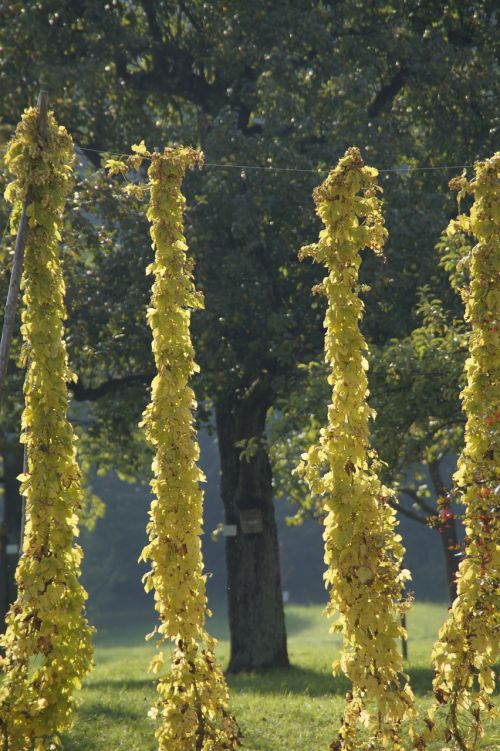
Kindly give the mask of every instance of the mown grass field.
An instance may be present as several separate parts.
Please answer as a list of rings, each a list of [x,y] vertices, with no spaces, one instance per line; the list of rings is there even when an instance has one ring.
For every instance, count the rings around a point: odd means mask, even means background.
[[[326,751],[337,730],[347,684],[341,679],[332,679],[330,668],[340,642],[328,633],[328,624],[319,607],[290,605],[287,609],[287,622],[292,669],[230,677],[232,708],[237,717],[243,732],[243,748],[247,751]],[[154,681],[146,669],[155,647],[142,641],[149,625],[147,617],[116,614],[101,622],[96,640],[96,667],[81,691],[81,703],[74,729],[65,736],[65,751],[155,751],[154,722],[145,716],[154,698]],[[446,616],[446,607],[417,603],[408,617],[409,641],[409,671],[420,709],[424,710],[431,702],[431,685],[430,652],[438,628]],[[210,621],[211,632],[221,640],[219,649],[221,661],[225,662],[228,654],[227,627],[221,613]],[[500,726],[491,723],[482,748],[491,750],[500,748]],[[434,745],[435,751],[442,749],[445,744],[440,742]]]

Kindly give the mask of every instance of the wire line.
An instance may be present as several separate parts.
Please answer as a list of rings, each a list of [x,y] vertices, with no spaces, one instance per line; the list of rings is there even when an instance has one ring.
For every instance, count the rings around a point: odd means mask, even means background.
[[[203,167],[208,168],[234,169],[243,170],[257,170],[279,172],[290,172],[320,174],[329,172],[331,168],[316,169],[306,168],[284,167],[227,163],[217,163],[205,162]],[[397,167],[377,169],[379,173],[397,173],[404,174],[411,171],[429,171],[450,170],[470,168],[474,165],[455,165],[435,166],[413,167],[406,165]],[[124,156],[124,153],[112,153],[108,150],[85,147],[75,144],[79,150],[92,152],[109,154],[111,156]],[[142,157],[142,158],[150,161],[150,157]]]
[[[329,172],[333,168],[313,169],[309,168],[287,167],[226,163],[205,162],[203,166],[205,168],[234,169],[275,172],[294,173],[324,174]],[[398,173],[402,175],[412,172],[423,171],[443,171],[464,169],[473,167],[473,165],[467,164],[463,165],[423,166],[422,167],[405,165],[378,169],[378,173]],[[88,147],[84,147],[75,143],[75,148],[83,152],[89,152],[109,155],[111,157],[124,157],[128,155],[126,152],[112,152],[106,149],[100,149]],[[142,156],[144,160],[151,161],[150,157]],[[0,152],[5,152],[7,148],[1,148]]]

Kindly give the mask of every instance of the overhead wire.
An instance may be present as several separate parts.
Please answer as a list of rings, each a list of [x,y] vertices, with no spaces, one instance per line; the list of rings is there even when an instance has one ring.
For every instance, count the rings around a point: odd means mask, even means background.
[[[205,162],[203,166],[205,168],[238,169],[239,170],[257,170],[277,172],[289,172],[319,174],[330,172],[330,168],[315,169],[311,168],[287,167],[283,167],[268,165],[237,164],[229,162]],[[378,169],[378,173],[397,173],[404,174],[408,172],[419,171],[429,171],[452,170],[470,168],[474,165],[466,164],[464,165],[446,165],[415,167],[408,165],[402,165],[389,168],[384,168]],[[98,153],[118,157],[127,156],[124,152],[117,152],[113,153],[109,150],[86,147],[76,144],[75,145],[80,151]],[[144,156],[143,159],[150,160],[150,158]]]
[[[205,162],[202,168],[237,169],[241,171],[248,170],[254,170],[258,171],[318,174],[318,175],[328,173],[331,168],[318,168],[282,167],[270,165],[246,164],[237,164],[229,162]],[[442,165],[412,166],[404,164],[397,166],[377,169],[379,173],[397,173],[403,175],[410,172],[423,171],[443,171],[464,169],[474,167],[470,164],[454,165]],[[101,149],[82,146],[79,144],[75,143],[75,148],[82,152],[105,154],[111,157],[125,157],[129,154],[125,152],[113,152],[108,149]],[[140,155],[145,161],[151,161],[150,157]],[[0,148],[0,153],[6,152],[6,147]]]

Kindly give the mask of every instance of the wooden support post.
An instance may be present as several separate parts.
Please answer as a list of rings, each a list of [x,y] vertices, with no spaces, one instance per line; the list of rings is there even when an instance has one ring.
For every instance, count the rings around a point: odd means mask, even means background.
[[[38,108],[38,121],[39,131],[42,141],[46,141],[47,133],[48,93],[42,89],[39,94],[37,106]],[[26,505],[25,496],[22,495],[21,504],[22,502],[20,537],[19,556],[23,556],[23,552],[26,518]],[[26,474],[28,470],[28,457],[26,444],[24,444],[23,461],[23,473]],[[26,374],[30,366],[29,353],[26,365]]]
[[[10,349],[14,328],[16,310],[22,276],[25,246],[28,229],[28,208],[31,202],[31,192],[28,187],[21,214],[15,243],[14,256],[4,316],[0,346],[0,406],[4,396]],[[40,90],[37,103],[39,132],[43,142],[47,139],[48,92]],[[24,538],[25,516],[25,500],[23,495],[22,506],[20,544],[19,552],[22,553]],[[25,446],[24,451],[24,473],[27,469],[27,455]]]
[[[401,637],[402,654],[403,660],[406,662],[408,659],[408,641],[407,637]],[[407,627],[407,622],[406,615],[404,612],[401,616],[401,625],[405,630]]]
[[[14,328],[16,307],[21,282],[27,226],[27,211],[29,204],[29,196],[27,196],[24,202],[16,238],[13,263],[6,304],[0,346],[0,401],[3,400],[9,357],[10,346]]]
[[[0,404],[3,399],[9,359],[10,346],[14,329],[15,315],[21,280],[28,222],[27,212],[30,202],[30,191],[28,190],[23,206],[16,238],[13,263],[6,304],[0,344]],[[48,92],[40,91],[37,104],[39,113],[39,126],[40,134],[45,141],[47,133]]]
[[[48,120],[47,122],[48,106],[48,92],[43,90],[42,89],[39,93],[37,105],[38,110],[38,114],[39,132],[44,142],[47,138]]]
[[[8,594],[8,578],[7,555],[7,535],[3,518],[0,522],[0,633],[4,632],[5,617],[7,613],[10,604]]]

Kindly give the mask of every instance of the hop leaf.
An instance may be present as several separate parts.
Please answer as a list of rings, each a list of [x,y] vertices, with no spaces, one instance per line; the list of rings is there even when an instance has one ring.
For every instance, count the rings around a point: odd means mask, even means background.
[[[108,159],[105,163],[105,168],[109,173],[110,176],[118,175],[120,174],[124,175],[128,173],[129,169],[128,165],[124,161],[113,159]]]
[[[195,736],[204,739],[199,751],[231,750],[240,747],[238,726],[228,710],[228,692],[222,671],[213,654],[215,642],[205,631],[205,617],[208,612],[200,540],[202,516],[202,492],[199,484],[205,478],[197,466],[199,451],[192,415],[193,395],[189,381],[197,370],[190,334],[190,308],[203,307],[202,298],[195,290],[188,250],[182,231],[184,203],[181,186],[185,170],[199,159],[195,151],[188,149],[166,149],[163,154],[149,154],[143,142],[132,149],[135,153],[152,156],[149,171],[150,203],[147,212],[156,259],[145,271],[154,276],[151,301],[146,314],[152,333],[152,346],[157,372],[151,387],[151,402],[144,412],[141,424],[154,451],[152,489],[157,494],[152,502],[148,527],[149,541],[139,559],[151,562],[151,570],[142,578],[147,591],[155,589],[155,604],[161,620],[157,630],[159,641],[168,640],[175,643],[170,669],[158,682],[159,703],[148,712],[152,719],[161,718],[157,733],[160,751],[185,751],[193,746]],[[160,651],[152,660],[150,669],[155,673],[163,672],[165,657]],[[136,186],[128,185],[126,192],[137,197]]]
[[[413,695],[401,685],[402,664],[397,641],[401,631],[398,614],[404,610],[403,585],[407,573],[402,568],[403,549],[394,528],[395,520],[389,504],[379,501],[391,492],[382,486],[376,475],[381,466],[374,451],[369,450],[369,421],[374,415],[367,403],[367,345],[359,329],[363,308],[359,297],[358,277],[361,251],[366,245],[379,254],[387,235],[382,216],[375,169],[365,167],[358,149],[351,148],[314,194],[317,213],[325,225],[317,243],[305,246],[299,251],[301,260],[309,257],[326,267],[327,276],[313,291],[320,291],[327,296],[325,360],[331,370],[327,381],[333,386],[332,401],[328,409],[328,426],[321,431],[319,444],[311,447],[301,458],[297,473],[305,477],[312,495],[323,496],[325,559],[328,567],[324,579],[331,592],[327,614],[342,613],[330,630],[342,632],[344,638],[340,661],[334,664],[334,673],[342,670],[352,683],[338,739],[333,741],[332,748],[403,748],[401,722],[413,717]],[[359,738],[359,725],[367,727],[369,741]]]
[[[131,150],[136,153],[143,156],[149,156],[149,153],[145,144],[144,140],[143,140],[138,144],[136,144],[132,145]]]

